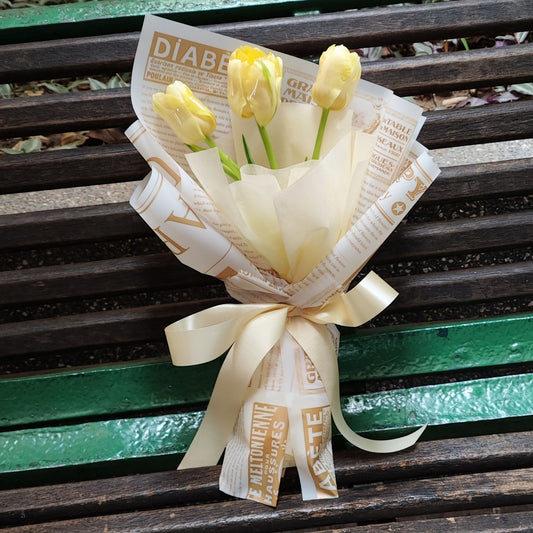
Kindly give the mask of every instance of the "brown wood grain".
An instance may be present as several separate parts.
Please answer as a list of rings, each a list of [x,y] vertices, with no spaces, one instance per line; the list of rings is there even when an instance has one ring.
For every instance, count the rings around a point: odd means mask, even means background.
[[[176,289],[216,283],[212,277],[200,274],[180,263],[169,251],[168,253],[137,256],[70,264],[0,272],[0,305],[42,302],[52,302],[68,298],[81,298],[89,296],[117,294],[127,292],[162,289]],[[472,219],[460,219],[442,222],[401,225],[382,246],[371,261],[371,265],[454,254],[482,252],[502,248],[522,247],[533,244],[533,214],[526,211]]]
[[[295,55],[318,54],[332,43],[333,35],[336,42],[355,48],[430,40],[438,40],[485,34],[495,34],[529,30],[533,24],[533,17],[528,0],[490,0],[480,3],[476,0],[467,0],[460,3],[444,3],[419,6],[396,6],[381,8],[377,11],[361,10],[325,14],[311,17],[306,16],[228,23],[204,26],[205,29],[265,46]],[[131,33],[0,46],[0,83],[106,72],[113,73],[131,70],[139,33]]]
[[[508,471],[486,472],[472,474],[361,485],[340,489],[338,499],[302,501],[300,495],[287,495],[280,498],[277,508],[271,508],[248,500],[222,501],[208,504],[180,507],[174,505],[168,508],[89,517],[24,526],[11,531],[31,533],[46,531],[63,532],[83,531],[88,532],[116,531],[141,532],[164,532],[246,531],[269,532],[289,529],[376,520],[391,520],[397,517],[443,512],[458,511],[495,506],[533,504],[533,467]]]
[[[533,511],[511,509],[509,512],[506,508],[496,508],[473,512],[465,511],[461,513],[441,513],[447,515],[434,518],[408,517],[395,522],[389,522],[385,524],[336,526],[317,529],[311,528],[292,530],[286,533],[307,533],[319,531],[323,533],[429,533],[437,532],[462,533],[530,533],[533,520]]]
[[[131,237],[151,234],[151,230],[126,201],[122,203],[50,210],[0,216],[0,247],[9,250],[27,247],[47,247],[62,244],[85,242],[101,239],[106,235],[111,239],[121,237]]]
[[[211,306],[232,302],[230,298],[223,297],[108,311],[103,311],[45,319],[38,319],[4,324],[0,324],[1,357],[23,354],[33,354],[67,349],[151,340],[163,340],[164,328],[172,322]],[[385,279],[401,294],[387,309],[393,311],[470,303],[524,296],[532,293],[531,279],[533,262],[525,262],[398,277]],[[194,298],[194,290],[189,293]]]
[[[0,509],[0,524],[11,525],[97,515],[105,515],[144,509],[154,509],[176,505],[204,504],[211,501],[231,499],[218,491],[218,477],[221,469],[216,467],[165,472],[53,485],[48,487],[35,487],[9,490],[2,493],[3,505]],[[413,448],[390,455],[371,454],[353,449],[336,451],[336,472],[339,488],[345,489],[355,485],[413,479],[421,476],[428,478],[445,475],[459,475],[512,468],[528,468],[533,466],[533,455],[530,446],[533,436],[531,432],[505,434],[452,439],[419,443]],[[284,480],[282,499],[299,490],[295,469],[289,469]]]
[[[149,171],[149,167],[142,157],[130,143],[85,147],[77,149],[37,152],[25,154],[18,154],[14,157],[0,157],[0,164],[0,194],[47,190],[59,188],[79,187],[89,185],[135,181],[142,179]]]
[[[112,89],[62,95],[44,95],[37,98],[0,99],[0,136],[11,137],[113,127],[126,127],[136,120],[131,104],[128,89]],[[533,137],[533,124],[529,118],[533,113],[533,100],[525,100],[503,104],[430,112],[426,114],[427,120],[417,139],[429,149],[469,144]],[[506,124],[513,127],[501,127]],[[468,123],[468,128],[463,127]]]
[[[115,183],[123,181],[137,181],[144,177],[149,170],[148,166],[132,145],[128,144],[85,147],[73,150],[32,153],[0,158],[0,194],[108,183]],[[419,201],[418,205],[422,205],[476,198],[481,199],[486,198],[531,193],[532,186],[528,178],[533,171],[533,158],[524,158],[442,168],[438,179]],[[0,232],[5,219],[0,216]],[[5,241],[0,238],[0,249]]]

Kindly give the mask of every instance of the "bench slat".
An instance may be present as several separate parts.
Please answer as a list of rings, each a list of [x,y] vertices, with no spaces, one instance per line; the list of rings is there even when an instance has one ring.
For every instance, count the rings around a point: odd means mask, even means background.
[[[215,283],[214,279],[185,267],[169,253],[163,253],[53,266],[0,272],[0,306],[45,301],[55,301],[69,298],[116,294],[150,289],[191,287]],[[470,219],[459,219],[454,221],[407,225],[400,226],[370,261],[372,265],[429,257],[480,252],[502,248],[522,247],[533,243],[533,216],[527,211],[507,214]]]
[[[457,270],[449,272],[435,272],[422,275],[404,276],[393,278],[388,280],[400,294],[388,309],[392,311],[421,308],[430,308],[435,306],[471,303],[477,301],[486,301],[530,295],[532,290],[531,278],[533,262],[527,262]]]
[[[445,256],[451,254],[472,253],[499,248],[526,246],[533,243],[533,214],[525,211],[503,215],[489,216],[445,222],[433,222],[422,224],[415,224],[400,226],[371,259],[371,264],[379,264],[389,261],[401,261],[426,257]]]
[[[40,247],[91,241],[106,238],[134,237],[150,235],[151,230],[126,201],[121,203],[72,208],[59,209],[0,216],[0,247],[7,249],[16,249],[35,246]]]
[[[120,144],[85,147],[79,149],[59,150],[30,153],[0,158],[0,174],[2,178],[0,185],[0,194],[46,190],[65,187],[79,187],[89,185],[135,181],[147,174],[149,168],[146,162],[131,144]]]
[[[3,493],[3,505],[0,509],[0,519],[4,525],[10,525],[122,512],[133,509],[147,509],[161,507],[177,502],[183,505],[228,498],[218,491],[218,477],[221,469],[214,467],[138,475],[134,477],[123,477],[41,487],[17,489]],[[424,442],[419,442],[414,449],[398,452],[397,457],[401,467],[379,454],[366,454],[355,449],[337,451],[335,456],[337,481],[340,487],[393,479],[428,476],[467,472],[480,472],[484,470],[509,467],[522,468],[531,466],[530,442],[533,436],[530,432]],[[297,482],[294,470],[289,468],[284,478],[283,491],[296,490]],[[434,528],[426,531],[440,531]]]
[[[43,424],[63,420],[143,411],[208,401],[220,367],[220,361],[198,366],[176,368],[166,359],[161,361],[122,364],[8,378],[0,381],[0,427],[7,428],[18,425]],[[527,333],[533,325],[533,314],[506,319],[491,319],[415,327],[399,327],[343,331],[339,354],[340,383],[371,379],[379,379],[508,364],[515,364],[533,361],[533,341]],[[100,390],[107,390],[103,396]]]
[[[211,306],[233,302],[228,296],[201,300],[197,300],[109,311],[104,311],[45,319],[31,320],[0,325],[1,356],[36,353],[91,346],[162,339],[164,327],[177,320]],[[392,312],[447,305],[454,305],[531,295],[531,262],[525,262],[414,275],[386,279],[400,294],[387,310]]]
[[[513,102],[509,105],[484,105],[482,109],[468,108],[463,108],[450,111],[436,111],[426,114],[427,120],[417,140],[429,149],[457,146],[487,142],[496,142],[533,137],[533,123],[529,118],[533,112],[533,100],[525,100],[523,101]],[[514,124],[507,132],[501,124]],[[464,124],[468,124],[467,129]]]
[[[65,131],[112,127],[125,127],[131,124],[136,118],[131,107],[128,89],[109,89],[109,90],[81,92],[64,95],[45,95],[34,98],[21,98],[0,100],[0,136],[23,136],[37,134],[57,133]],[[533,126],[529,118],[533,113],[533,99],[509,103],[484,106],[480,108],[466,108],[426,113],[427,120],[419,136],[419,141],[428,148],[434,148],[508,140],[533,136]],[[502,128],[500,124],[513,124],[513,128]],[[469,124],[469,128],[464,128],[465,123]]]
[[[490,509],[476,511],[480,514],[472,514],[468,510],[456,514],[452,512],[445,513],[446,517],[438,518],[427,518],[415,517],[414,520],[409,518],[395,522],[387,523],[387,533],[420,533],[448,531],[453,527],[453,533],[524,533],[533,521],[533,512],[501,509],[496,510]],[[375,524],[375,525],[339,527],[328,528],[328,533],[383,533],[383,524]],[[297,530],[301,533],[309,533],[310,530]],[[287,533],[296,533],[296,529]]]
[[[499,161],[476,164],[447,167],[443,167],[441,173],[437,179],[421,198],[417,205],[427,205],[439,202],[459,202],[463,200],[475,199],[480,200],[490,198],[530,194],[532,186],[527,178],[533,171],[533,157],[506,161]]]
[[[480,87],[492,87],[514,83],[528,82],[533,74],[533,43],[522,46],[514,46],[503,48],[492,48],[449,53],[444,53],[383,61],[362,62],[362,78],[391,89],[400,96],[412,96],[431,92],[436,93]],[[492,66],[487,70],[487,64]]]
[[[0,173],[2,177],[0,184],[0,194],[38,190],[122,182],[127,181],[139,181],[150,169],[132,145],[125,144],[96,147],[87,147],[71,150],[21,154],[14,157],[0,157]],[[533,157],[515,160],[488,162],[479,164],[444,167],[437,180],[419,201],[418,206],[444,201],[455,201],[472,198],[480,199],[489,197],[517,195],[531,192],[532,186],[527,178],[533,171]],[[0,249],[3,243],[11,242],[7,237],[0,239]],[[0,231],[7,218],[0,216]]]
[[[116,127],[126,127],[136,120],[131,103],[129,88],[122,88],[92,91],[83,91],[66,94],[47,94],[32,98],[14,98],[0,100],[0,135],[7,137],[13,137],[75,131]]]
[[[472,425],[482,425],[486,429],[497,423],[513,430],[529,429],[533,413],[533,398],[529,393],[533,385],[533,374],[518,374],[477,380],[472,380],[383,391],[369,394],[341,396],[341,405],[346,422],[354,431],[373,436],[388,436],[414,429],[429,422],[424,438],[450,436],[464,436],[470,434]],[[166,456],[174,462],[177,455],[185,453],[203,417],[204,411],[191,409],[191,411],[165,414],[101,420],[77,424],[7,431],[0,433],[1,474],[12,477],[19,473],[84,465],[100,465],[106,463],[110,473],[124,461],[157,459]],[[486,398],[478,403],[477,398]]]
[[[165,253],[130,257],[31,269],[0,272],[0,304],[9,304],[47,301],[51,302],[59,299],[97,295],[108,295],[131,291],[140,291],[148,289],[193,287],[198,285],[213,284],[215,280],[183,266],[171,253]]]
[[[184,532],[252,530],[259,531],[280,531],[288,528],[317,527],[333,523],[337,524],[379,520],[383,521],[392,520],[399,516],[404,516],[495,507],[517,504],[530,504],[533,500],[533,468],[509,471],[478,473],[467,475],[392,482],[385,485],[381,483],[355,486],[339,490],[339,499],[334,499],[302,502],[300,495],[285,495],[275,509],[260,506],[249,501],[225,501],[203,505],[149,510],[55,522],[47,524],[54,532],[93,531],[132,531],[139,533],[147,533],[155,531]],[[5,530],[14,533],[29,533],[42,531],[42,525],[29,526]]]
[[[506,31],[526,31],[531,28],[533,17],[528,0],[514,0],[503,3],[496,0],[488,0],[481,4],[475,0],[466,0],[459,3],[448,2],[422,6],[405,6],[385,8],[378,10],[356,10],[323,15],[319,17],[302,17],[239,23],[233,25],[209,26],[205,28],[269,47],[294,55],[318,54],[331,44],[331,36],[335,36],[335,41],[354,48],[432,40],[438,40],[498,32],[505,27]]]
[[[318,54],[331,44],[330,36],[334,35],[337,42],[353,48],[358,48],[430,40],[437,40],[491,33],[526,31],[533,27],[533,17],[527,0],[516,0],[503,3],[498,0],[487,0],[481,4],[476,0],[447,3],[420,6],[385,7],[377,11],[355,10],[311,17],[305,16],[210,25],[203,28],[295,55]],[[85,74],[122,72],[131,70],[139,34],[133,33],[33,43],[25,43],[0,47],[0,83],[16,81],[30,81]]]

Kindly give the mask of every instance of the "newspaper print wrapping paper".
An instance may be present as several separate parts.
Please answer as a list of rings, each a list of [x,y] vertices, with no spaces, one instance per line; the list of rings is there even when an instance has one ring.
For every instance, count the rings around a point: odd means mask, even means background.
[[[357,435],[345,424],[340,407],[337,361],[338,333],[335,324],[355,327],[373,318],[395,298],[396,292],[372,272],[350,291],[344,293],[350,282],[408,212],[440,172],[425,148],[414,140],[423,124],[420,108],[396,96],[388,89],[360,80],[348,118],[368,147],[368,155],[359,170],[358,204],[344,234],[312,270],[301,275],[292,283],[280,277],[244,237],[244,228],[236,229],[194,177],[191,168],[199,163],[185,155],[185,148],[152,109],[152,95],[177,79],[186,83],[217,116],[217,140],[242,162],[242,155],[231,147],[231,118],[226,99],[226,67],[230,53],[243,42],[159,18],[146,16],[134,64],[131,90],[133,107],[139,120],[125,132],[152,169],[130,198],[133,207],[183,264],[223,280],[230,295],[242,304],[217,306],[183,319],[165,328],[174,365],[200,364],[220,356],[228,350],[203,421],[179,469],[216,464],[226,448],[220,479],[220,489],[232,495],[276,506],[282,469],[293,464],[297,467],[304,499],[336,497],[337,492],[331,443],[332,416],[341,434],[355,446],[378,453],[395,451],[414,444],[424,428],[408,436],[387,441],[373,441]],[[318,66],[280,53],[284,63],[283,101],[310,103],[310,91]],[[290,152],[289,142],[276,148]],[[246,131],[253,148],[254,132]],[[302,135],[296,123],[291,134]],[[209,157],[205,151],[193,157]]]

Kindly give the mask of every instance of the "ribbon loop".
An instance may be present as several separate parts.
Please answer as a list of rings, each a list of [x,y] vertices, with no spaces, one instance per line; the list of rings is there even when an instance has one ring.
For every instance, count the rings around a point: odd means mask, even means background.
[[[414,444],[425,427],[405,437],[384,441],[376,441],[362,437],[351,430],[343,418],[340,403],[336,345],[326,324],[334,324],[353,327],[360,326],[384,310],[399,294],[377,275],[372,272],[349,292],[337,294],[320,308],[299,309],[285,304],[227,304],[204,310],[174,323],[165,329],[173,363],[179,366],[199,364],[210,361],[227,351],[231,347],[218,375],[204,418],[179,468],[189,468],[216,464],[232,434],[235,422],[246,396],[249,382],[263,359],[280,339],[286,329],[307,354],[315,366],[325,386],[335,423],[343,436],[354,445],[368,451],[383,453],[400,450]]]
[[[226,352],[239,336],[245,323],[257,315],[282,307],[278,304],[225,304],[204,310],[173,323],[164,329],[173,363],[177,366],[187,366],[205,363],[214,359]]]

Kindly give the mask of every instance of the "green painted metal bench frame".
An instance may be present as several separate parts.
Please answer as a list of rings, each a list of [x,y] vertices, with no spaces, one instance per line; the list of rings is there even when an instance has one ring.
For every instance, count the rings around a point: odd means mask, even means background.
[[[175,368],[167,360],[105,366],[31,376],[15,377],[0,381],[0,423],[7,431],[0,433],[1,467],[0,486],[42,483],[71,479],[73,475],[94,476],[112,470],[118,473],[171,469],[187,449],[203,416],[203,410],[190,410],[190,405],[202,405],[208,400],[220,365],[218,361],[193,367]],[[423,375],[460,370],[481,370],[485,367],[533,362],[533,314],[514,317],[411,327],[395,327],[357,332],[343,332],[339,358],[341,382],[357,388],[357,382]],[[358,432],[375,437],[394,436],[428,423],[425,439],[466,436],[489,432],[527,430],[533,423],[533,374],[515,374],[479,379],[468,379],[454,383],[436,383],[367,394],[345,394],[341,398],[346,421]],[[164,414],[147,414],[159,409],[171,410]],[[72,419],[85,421],[80,423],[60,425]]]

